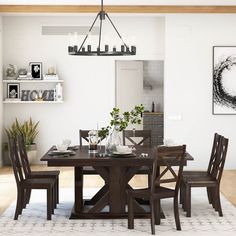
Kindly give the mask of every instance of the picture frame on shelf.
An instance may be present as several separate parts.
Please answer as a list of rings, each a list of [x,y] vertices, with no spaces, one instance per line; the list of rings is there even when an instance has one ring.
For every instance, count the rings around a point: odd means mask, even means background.
[[[213,46],[213,79],[212,114],[215,115],[236,115],[236,103],[235,99],[236,85],[235,81],[236,71],[236,46]]]
[[[31,76],[32,76],[32,79],[38,80],[42,80],[42,62],[30,62],[29,64]]]
[[[10,100],[20,100],[20,84],[18,83],[8,83],[7,86],[7,99]]]

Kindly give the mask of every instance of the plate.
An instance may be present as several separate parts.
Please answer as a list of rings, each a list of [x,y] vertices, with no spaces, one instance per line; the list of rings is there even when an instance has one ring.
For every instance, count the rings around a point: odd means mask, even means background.
[[[126,152],[121,152],[115,151],[111,154],[118,155],[132,155],[133,154],[132,151]]]
[[[62,157],[68,156],[75,155],[75,152],[71,150],[60,151],[58,150],[53,150],[48,153],[48,154],[52,156],[64,156]]]
[[[130,157],[135,156],[135,154],[131,152],[113,152],[111,155],[111,156],[116,157]]]
[[[52,150],[52,153],[59,154],[68,154],[72,152],[72,150],[66,150],[62,151],[58,150]]]

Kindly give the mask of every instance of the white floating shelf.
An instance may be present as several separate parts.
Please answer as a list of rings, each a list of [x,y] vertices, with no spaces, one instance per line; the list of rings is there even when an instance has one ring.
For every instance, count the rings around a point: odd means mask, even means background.
[[[60,83],[58,82],[62,83],[65,81],[63,80],[3,80],[3,83]]]
[[[64,101],[3,101],[4,104],[59,104],[64,103]]]

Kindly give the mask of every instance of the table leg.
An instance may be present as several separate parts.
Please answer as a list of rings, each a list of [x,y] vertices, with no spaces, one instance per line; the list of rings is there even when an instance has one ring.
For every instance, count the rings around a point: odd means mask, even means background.
[[[119,166],[112,166],[110,167],[109,176],[109,198],[110,212],[113,213],[125,213],[126,196],[126,192],[125,191],[127,183],[124,183],[124,179],[125,167]]]
[[[81,167],[75,167],[74,172],[74,191],[75,196],[74,201],[75,202],[74,207],[74,211],[75,213],[79,213],[82,212],[83,206],[83,168]]]

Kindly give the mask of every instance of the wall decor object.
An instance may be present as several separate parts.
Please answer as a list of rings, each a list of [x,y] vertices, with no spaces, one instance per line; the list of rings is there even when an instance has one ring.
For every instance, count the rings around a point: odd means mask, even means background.
[[[17,78],[17,69],[16,65],[8,64],[10,65],[6,66],[5,73],[6,79],[11,80],[13,80]]]
[[[54,101],[54,90],[22,90],[21,93],[21,100],[24,101]]]
[[[223,115],[226,114],[236,114],[236,57],[236,46],[214,46],[213,49],[213,105],[212,110],[213,108],[213,114]]]
[[[20,84],[18,83],[8,83],[7,86],[7,98],[9,99],[13,99],[11,100],[17,99],[17,101],[20,97]]]
[[[30,62],[29,64],[31,75],[33,79],[41,80],[42,78],[42,62]]]

